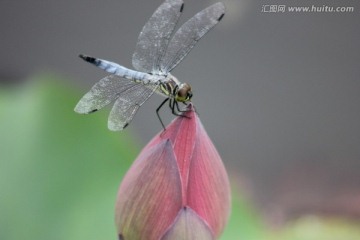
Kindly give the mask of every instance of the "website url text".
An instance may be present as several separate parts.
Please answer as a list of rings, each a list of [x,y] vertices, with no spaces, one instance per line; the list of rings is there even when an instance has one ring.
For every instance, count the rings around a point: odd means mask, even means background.
[[[337,6],[339,7],[325,5],[319,6],[311,5],[313,6],[297,6],[277,5],[262,5],[261,12],[266,13],[283,13],[287,12],[302,13],[349,13],[354,12],[354,7],[348,6]]]

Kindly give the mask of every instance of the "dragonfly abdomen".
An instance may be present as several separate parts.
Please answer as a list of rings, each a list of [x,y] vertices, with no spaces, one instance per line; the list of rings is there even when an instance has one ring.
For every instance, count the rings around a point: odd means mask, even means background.
[[[125,78],[131,80],[138,82],[142,82],[145,84],[147,84],[154,81],[152,75],[145,73],[129,69],[120,65],[116,63],[101,59],[88,56],[80,54],[80,58],[81,58],[87,62],[88,62],[104,70],[109,73]]]

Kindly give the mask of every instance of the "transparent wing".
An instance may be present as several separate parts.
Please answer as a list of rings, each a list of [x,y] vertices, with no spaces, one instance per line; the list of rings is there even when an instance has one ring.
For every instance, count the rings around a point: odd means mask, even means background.
[[[83,114],[87,114],[92,113],[102,108],[117,99],[109,116],[108,125],[109,129],[115,131],[119,131],[125,128],[130,122],[138,109],[154,92],[158,88],[158,84],[149,84],[145,85],[141,82],[136,82],[121,78],[115,75],[109,75],[101,80],[93,86],[89,92],[84,95],[75,107],[75,112]]]
[[[160,60],[164,55],[171,35],[181,14],[183,7],[183,0],[166,0],[153,14],[149,20],[145,25],[140,33],[134,54],[133,53],[132,64],[136,70],[148,73],[157,72],[160,70],[159,64]]]
[[[136,83],[134,82],[132,86],[124,91],[122,91],[115,103],[110,113],[108,121],[108,128],[113,131],[119,131],[124,129],[130,123],[137,111],[146,100],[155,92],[159,85],[147,85]]]
[[[125,91],[133,86],[134,82],[130,80],[124,79],[114,75],[109,75],[101,80],[92,87],[90,91],[85,94],[78,103],[75,108],[75,112],[83,114],[88,114],[96,111],[100,109],[109,104],[117,98],[119,93]]]
[[[202,37],[213,27],[221,20],[225,13],[225,8],[224,4],[219,2],[219,3],[214,4],[198,13],[180,27],[171,40],[166,51],[166,53],[160,64],[162,72],[170,72],[189,52]]]

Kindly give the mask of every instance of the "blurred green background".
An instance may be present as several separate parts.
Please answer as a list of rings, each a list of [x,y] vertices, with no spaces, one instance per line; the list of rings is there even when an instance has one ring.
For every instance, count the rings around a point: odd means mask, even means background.
[[[74,113],[73,108],[81,94],[75,90],[74,86],[68,86],[61,80],[47,76],[29,80],[25,85],[18,86],[14,89],[3,89],[0,93],[0,198],[0,239],[116,239],[113,218],[113,208],[118,185],[122,177],[139,150],[128,132],[121,134],[115,134],[108,131],[103,127],[106,122],[106,112],[86,117]]]
[[[116,133],[110,132],[106,128],[107,111],[102,111],[85,117],[74,113],[73,109],[81,94],[75,87],[64,80],[50,75],[45,75],[31,79],[21,86],[0,90],[0,215],[0,240],[27,239],[47,240],[116,239],[113,217],[114,205],[117,189],[122,177],[141,148],[131,135],[131,131]],[[360,226],[358,222],[339,218],[324,218],[314,215],[305,216],[274,229],[266,224],[250,199],[243,193],[236,175],[232,175],[233,193],[232,215],[221,240],[269,240],[273,239],[300,240],[352,240],[360,239]]]

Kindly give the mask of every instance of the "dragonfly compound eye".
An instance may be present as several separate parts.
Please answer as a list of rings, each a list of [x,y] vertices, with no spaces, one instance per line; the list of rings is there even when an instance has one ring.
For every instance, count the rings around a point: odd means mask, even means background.
[[[177,92],[176,97],[176,101],[183,102],[185,102],[190,101],[192,96],[191,87],[189,84],[185,83],[184,83],[182,84],[181,84],[178,91]]]

